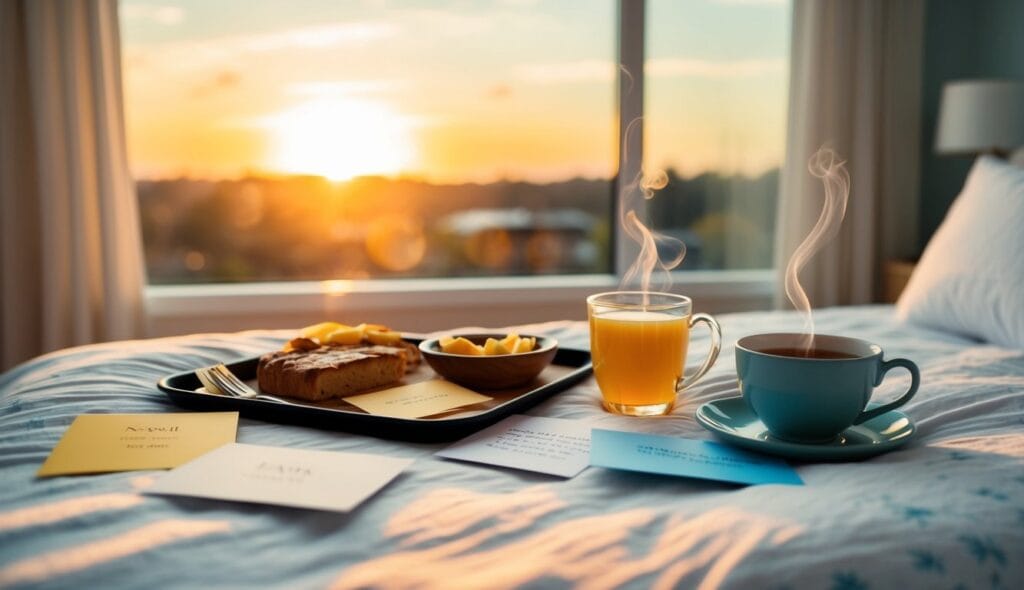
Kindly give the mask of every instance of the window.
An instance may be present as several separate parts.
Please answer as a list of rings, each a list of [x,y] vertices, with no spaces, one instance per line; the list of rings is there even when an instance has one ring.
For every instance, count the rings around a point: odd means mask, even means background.
[[[651,220],[656,220],[664,233],[682,240],[688,249],[681,268],[693,270],[754,269],[771,268],[779,168],[785,148],[785,120],[788,80],[789,4],[785,1],[700,1],[650,0],[647,4],[644,155],[647,172],[664,171],[668,183],[649,204]]]
[[[155,284],[342,279],[610,273],[612,183],[617,165],[617,108],[614,81],[616,5],[610,0],[559,2],[356,3],[352,2],[260,3],[222,1],[207,3],[123,3],[126,95],[131,158],[138,183],[149,281]]]
[[[642,116],[642,140],[626,145],[624,183],[642,168],[655,183],[644,217],[653,230],[682,241],[688,250],[681,267],[688,283],[755,285],[760,298],[770,292],[767,276],[721,272],[770,268],[777,172],[784,146],[789,6],[787,1],[673,0],[488,0],[447,2],[211,2],[121,0],[129,152],[139,196],[150,285],[222,284],[213,293],[229,295],[246,286],[308,280],[343,292],[350,281],[379,285],[387,280],[481,278],[493,282],[530,275],[532,284],[560,290],[556,277],[587,287],[615,285],[633,257],[616,208],[632,205],[619,186],[621,131],[634,117]]]

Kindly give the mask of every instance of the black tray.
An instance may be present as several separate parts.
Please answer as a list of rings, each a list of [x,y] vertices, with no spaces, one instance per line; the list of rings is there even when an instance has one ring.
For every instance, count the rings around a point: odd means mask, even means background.
[[[585,379],[592,372],[591,357],[589,351],[560,347],[549,367],[530,385],[517,389],[498,391],[479,391],[495,399],[462,411],[457,410],[435,417],[411,419],[372,415],[339,400],[327,402],[305,402],[296,399],[293,405],[268,400],[236,398],[196,391],[202,385],[193,370],[168,376],[159,381],[158,386],[177,405],[191,409],[214,411],[238,411],[242,416],[273,422],[293,424],[323,429],[340,430],[383,438],[422,442],[450,441],[464,437],[513,414],[519,413]],[[229,369],[242,380],[255,380],[258,356],[226,364]],[[405,380],[418,381],[436,376],[425,362]],[[418,343],[418,339],[406,338],[409,342]]]

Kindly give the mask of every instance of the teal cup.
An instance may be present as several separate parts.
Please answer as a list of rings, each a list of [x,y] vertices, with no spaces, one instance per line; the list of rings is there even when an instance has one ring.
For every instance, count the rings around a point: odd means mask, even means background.
[[[826,335],[814,335],[812,347],[807,348],[809,334],[775,333],[746,336],[737,341],[735,356],[740,390],[745,401],[774,437],[794,442],[811,443],[829,442],[848,427],[859,424],[899,407],[908,402],[918,390],[920,379],[918,367],[912,361],[900,358],[883,361],[883,351],[878,345],[854,338]],[[894,401],[866,410],[875,387],[880,385],[887,372],[898,366],[910,371],[911,383],[908,391]]]

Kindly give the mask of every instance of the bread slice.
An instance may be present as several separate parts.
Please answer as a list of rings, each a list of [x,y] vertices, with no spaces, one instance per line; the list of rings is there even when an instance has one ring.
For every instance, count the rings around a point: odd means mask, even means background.
[[[406,341],[401,341],[393,345],[382,345],[386,348],[399,348],[406,362],[406,369],[409,370],[417,366],[421,360],[421,354],[418,346]],[[378,348],[381,346],[372,346],[368,348]]]
[[[344,397],[399,381],[405,374],[409,352],[404,348],[380,346],[343,347],[335,346],[324,346],[311,350],[279,351],[267,354],[260,358],[257,370],[259,387],[263,392],[315,401]]]
[[[393,348],[400,349],[406,361],[407,369],[417,366],[421,361],[421,354],[417,345],[407,341],[403,340],[393,344],[383,345],[377,345],[367,342],[343,345],[333,344],[327,344],[322,346],[342,350],[357,350],[381,348]],[[304,351],[308,352],[322,347],[319,341],[303,337],[298,337],[287,342],[283,349],[284,352]]]

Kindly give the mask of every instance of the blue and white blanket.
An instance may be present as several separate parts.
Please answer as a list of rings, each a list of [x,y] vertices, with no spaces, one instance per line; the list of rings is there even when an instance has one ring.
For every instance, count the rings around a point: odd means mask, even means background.
[[[140,494],[161,472],[136,472],[36,479],[35,472],[76,415],[92,412],[124,413],[181,411],[155,385],[162,376],[221,361],[230,361],[276,349],[291,332],[250,332],[103,344],[63,351],[35,359],[0,376],[0,587],[119,588],[278,587],[282,588],[633,587],[838,588],[1024,588],[1024,353],[896,324],[889,306],[822,310],[815,315],[819,331],[857,336],[882,344],[887,356],[915,359],[922,371],[922,390],[904,409],[919,427],[913,441],[893,452],[860,462],[797,464],[805,486],[766,485],[749,487],[590,468],[572,480],[433,458],[443,444],[417,444],[241,419],[238,442],[312,449],[370,452],[417,459],[401,477],[349,515]],[[611,416],[600,409],[596,386],[591,379],[533,408],[529,413],[585,421],[597,427],[707,439],[692,415],[702,402],[737,395],[732,343],[746,333],[799,330],[799,316],[775,312],[721,316],[726,343],[718,363],[667,418],[641,419]],[[587,347],[586,324],[565,322],[537,326],[569,346]],[[875,395],[895,396],[908,382],[894,374]],[[697,331],[692,349],[699,355],[708,341]]]

